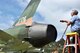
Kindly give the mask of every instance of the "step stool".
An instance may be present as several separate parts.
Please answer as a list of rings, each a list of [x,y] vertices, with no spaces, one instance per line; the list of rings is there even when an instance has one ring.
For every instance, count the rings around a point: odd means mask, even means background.
[[[65,53],[65,48],[68,47],[68,53],[70,53],[70,47],[72,47],[72,45],[75,49],[75,53],[77,53],[77,48],[78,42],[77,44],[78,38],[78,33],[76,32],[70,32],[72,33],[67,33],[66,35],[66,39],[64,45],[63,52],[61,53]],[[75,43],[73,44],[74,43],[70,43],[70,37],[75,37]]]

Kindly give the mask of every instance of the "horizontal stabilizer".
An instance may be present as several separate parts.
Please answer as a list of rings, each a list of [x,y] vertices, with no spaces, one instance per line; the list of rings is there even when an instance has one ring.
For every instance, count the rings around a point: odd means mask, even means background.
[[[29,46],[31,46],[28,42],[22,43],[22,41],[12,36],[5,32],[1,30],[0,31],[0,40],[5,42],[6,44],[7,45],[3,47],[3,46],[1,47],[6,48],[12,50],[23,50],[29,48]]]

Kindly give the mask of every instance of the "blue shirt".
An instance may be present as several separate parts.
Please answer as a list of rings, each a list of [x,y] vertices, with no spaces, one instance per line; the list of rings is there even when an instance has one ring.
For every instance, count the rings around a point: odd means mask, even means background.
[[[74,15],[71,19],[70,21],[72,22],[71,27],[71,31],[76,31],[80,30],[80,18],[76,15]]]

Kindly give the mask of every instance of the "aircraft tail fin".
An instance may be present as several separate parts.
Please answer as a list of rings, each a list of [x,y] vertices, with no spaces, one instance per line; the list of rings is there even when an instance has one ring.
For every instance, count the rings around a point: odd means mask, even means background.
[[[27,7],[25,9],[20,17],[13,25],[14,26],[23,25],[21,24],[31,25],[32,23],[32,18],[35,13],[38,6],[40,2],[40,0],[31,0]]]

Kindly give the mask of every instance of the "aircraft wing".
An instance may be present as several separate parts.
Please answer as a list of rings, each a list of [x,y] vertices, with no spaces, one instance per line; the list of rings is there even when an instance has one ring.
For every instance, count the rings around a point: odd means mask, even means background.
[[[1,47],[14,50],[22,50],[29,49],[31,45],[32,44],[30,44],[27,42],[22,43],[22,41],[12,36],[5,32],[1,30],[0,31],[0,40],[4,42],[5,42],[5,46],[1,46]]]
[[[15,22],[13,26],[17,26],[22,24],[31,25],[32,23],[32,18],[35,13],[38,6],[40,2],[40,0],[31,0],[30,2],[23,12],[19,19]]]

